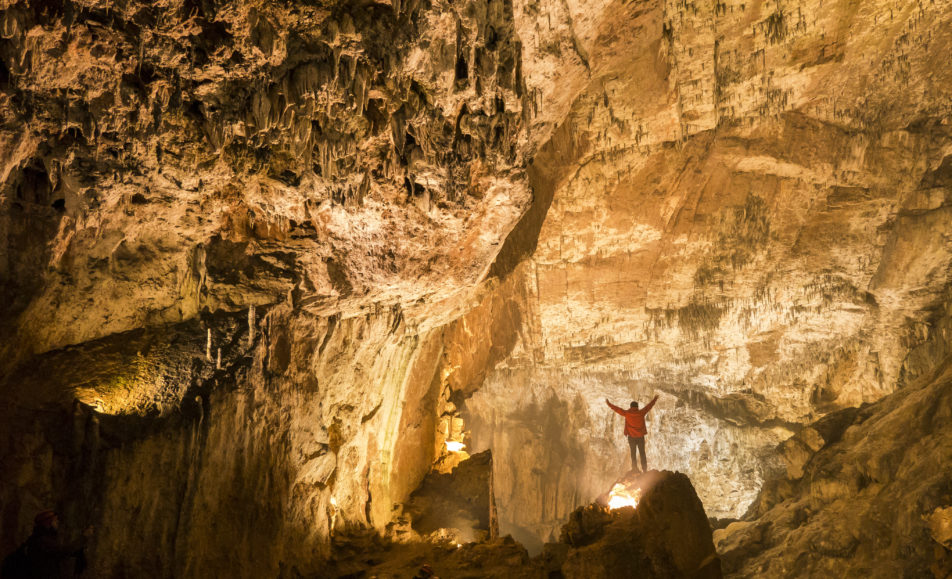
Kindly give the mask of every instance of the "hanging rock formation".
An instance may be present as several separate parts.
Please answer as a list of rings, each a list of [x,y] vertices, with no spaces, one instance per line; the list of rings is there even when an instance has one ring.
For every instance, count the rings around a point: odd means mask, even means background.
[[[23,2],[2,3],[0,146],[4,152],[0,204],[0,288],[6,307],[0,311],[0,372],[2,379],[3,549],[23,539],[37,509],[59,507],[74,521],[95,523],[99,530],[90,552],[93,574],[184,577],[218,572],[239,577],[312,572],[329,554],[331,531],[353,527],[383,528],[439,456],[456,414],[444,360],[462,331],[453,320],[493,296],[481,284],[506,235],[531,201],[524,168],[525,88],[511,5],[499,3],[322,5],[252,2]],[[454,378],[466,384],[485,369],[471,367]]]
[[[648,465],[688,474],[709,517],[744,520],[718,532],[726,570],[740,575],[838,573],[851,565],[897,572],[904,557],[917,572],[941,574],[949,558],[949,499],[942,472],[950,294],[952,167],[952,5],[948,2],[600,0],[382,0],[371,2],[0,0],[0,524],[0,550],[25,538],[36,511],[58,507],[68,523],[99,528],[90,546],[91,573],[101,577],[318,576],[346,537],[391,533],[407,501],[430,471],[450,472],[464,456],[445,444],[464,443],[468,453],[492,450],[492,481],[500,533],[511,533],[534,554],[556,539],[571,513],[598,498],[629,465],[620,422],[603,403],[661,397],[649,417]],[[529,558],[518,544],[496,543],[519,566]]]

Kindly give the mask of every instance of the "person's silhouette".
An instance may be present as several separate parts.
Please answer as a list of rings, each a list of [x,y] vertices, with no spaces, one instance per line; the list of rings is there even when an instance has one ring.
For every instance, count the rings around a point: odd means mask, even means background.
[[[647,462],[645,452],[645,437],[647,429],[644,417],[651,409],[658,399],[657,394],[643,409],[639,409],[638,401],[631,401],[630,409],[626,410],[614,405],[607,399],[605,400],[609,407],[617,413],[625,417],[625,424],[624,433],[628,439],[631,455],[632,470],[637,471],[636,455],[640,448],[641,472],[647,472]]]

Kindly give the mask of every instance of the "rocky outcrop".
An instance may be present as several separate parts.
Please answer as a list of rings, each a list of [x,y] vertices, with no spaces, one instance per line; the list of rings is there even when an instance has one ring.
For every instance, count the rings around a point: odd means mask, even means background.
[[[561,574],[567,578],[590,578],[637,577],[717,579],[721,577],[720,561],[715,551],[704,509],[688,478],[681,473],[650,471],[624,481],[628,486],[642,490],[637,508],[627,507],[610,511],[600,504],[582,507],[573,512],[561,533],[560,545],[547,545],[548,565],[553,565],[552,559],[561,559]]]
[[[952,553],[948,546],[947,513],[952,505],[952,483],[945,469],[934,468],[952,459],[952,371],[947,361],[933,375],[924,377],[876,403],[837,417],[835,429],[826,420],[804,429],[798,437],[814,440],[816,448],[804,461],[802,450],[790,455],[788,477],[769,481],[743,520],[715,532],[715,541],[729,575],[738,577],[839,575],[862,572],[871,576],[946,577],[952,570]],[[948,328],[947,318],[940,328]]]
[[[346,537],[340,539],[339,557],[323,576],[374,576],[382,578],[409,577],[427,563],[438,576],[466,578],[537,578],[562,577],[569,579],[624,577],[716,579],[722,577],[719,557],[715,552],[707,517],[689,479],[681,473],[650,471],[646,474],[626,477],[619,483],[643,491],[638,506],[610,510],[603,501],[575,509],[562,528],[559,541],[546,544],[542,555],[530,559],[525,549],[510,537],[488,541],[461,543],[451,529],[442,529],[443,533],[432,533],[426,541],[406,541],[399,532],[382,540],[374,537]]]
[[[441,529],[453,530],[463,541],[472,542],[478,538],[484,541],[497,538],[498,530],[492,484],[492,455],[488,450],[464,460],[449,473],[432,472],[425,477],[419,488],[412,493],[404,511],[409,516],[414,531],[424,535],[437,532]]]

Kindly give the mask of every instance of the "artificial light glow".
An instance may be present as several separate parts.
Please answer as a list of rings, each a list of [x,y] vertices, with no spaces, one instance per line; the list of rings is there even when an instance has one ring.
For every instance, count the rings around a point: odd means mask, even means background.
[[[332,506],[337,507],[337,503],[336,498],[332,496],[330,499],[330,502]]]
[[[448,450],[452,452],[459,452],[465,449],[465,444],[461,442],[455,441],[449,441],[448,439],[445,443]]]
[[[639,502],[642,492],[640,488],[630,488],[621,483],[614,485],[609,495],[609,509],[615,509],[627,506],[636,508]]]

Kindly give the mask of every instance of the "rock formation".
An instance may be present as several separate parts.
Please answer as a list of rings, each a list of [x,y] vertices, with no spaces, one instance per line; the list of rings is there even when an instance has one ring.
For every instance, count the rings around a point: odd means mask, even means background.
[[[601,0],[381,0],[374,2],[223,0],[0,0],[0,524],[0,549],[9,550],[26,536],[35,512],[56,507],[72,525],[96,524],[89,571],[99,577],[316,576],[347,549],[345,538],[391,534],[411,496],[431,470],[448,473],[470,454],[492,450],[492,482],[500,533],[514,535],[533,555],[555,540],[572,512],[604,493],[629,465],[620,422],[602,401],[661,397],[649,418],[648,465],[688,474],[709,517],[743,520],[718,532],[726,570],[738,574],[945,573],[950,555],[948,478],[943,468],[947,442],[952,172],[952,5],[948,2]],[[497,552],[528,562],[522,547],[499,540]]]
[[[460,314],[493,297],[480,285],[506,235],[530,202],[523,157],[525,88],[510,7],[503,3],[322,5],[251,2],[63,2],[5,2],[2,17],[3,196],[0,214],[2,310],[3,424],[3,548],[21,540],[36,509],[54,505],[101,529],[90,554],[96,575],[192,576],[216,570],[239,577],[311,572],[328,556],[332,531],[354,527],[384,528],[395,504],[406,499],[441,453],[456,411],[446,382]]]
[[[367,576],[385,579],[411,576],[425,563],[439,576],[459,578],[540,578],[590,579],[619,577],[717,579],[722,577],[720,560],[714,550],[711,531],[703,508],[688,478],[680,473],[650,471],[642,475],[628,477],[620,482],[642,492],[637,506],[610,509],[601,501],[577,508],[562,527],[559,542],[546,544],[542,555],[530,559],[525,549],[510,538],[460,544],[455,539],[433,535],[427,542],[362,537],[347,538],[345,547],[336,551],[349,553],[328,570],[324,576]]]
[[[931,372],[947,355],[945,347],[923,348],[936,337],[935,315],[948,301],[949,281],[950,102],[940,95],[950,83],[949,69],[936,63],[950,46],[948,3],[793,4],[782,2],[651,2],[603,5],[585,4],[586,28],[577,37],[590,73],[563,122],[533,159],[529,174],[534,191],[552,197],[533,251],[528,253],[524,343],[488,377],[466,407],[476,449],[494,448],[501,530],[550,540],[573,507],[594,497],[628,466],[620,421],[604,408],[603,398],[645,400],[659,392],[662,397],[649,419],[648,454],[652,466],[688,472],[711,516],[740,517],[764,483],[786,469],[775,448],[802,428],[829,413],[875,401]]]
[[[498,535],[498,529],[492,485],[492,458],[489,450],[463,461],[449,473],[432,472],[426,476],[418,489],[411,494],[405,510],[414,530],[423,535],[438,533],[442,530],[453,530],[464,542],[472,542],[478,538],[484,540],[495,539]]]
[[[569,546],[569,550],[549,549],[564,556],[561,571],[566,578],[657,577],[682,577],[716,579],[722,576],[720,562],[715,552],[704,510],[688,478],[680,473],[650,471],[624,482],[640,491],[640,499],[636,508],[628,507],[609,511],[600,505],[578,508],[561,531],[561,544]]]
[[[876,403],[837,412],[800,431],[782,446],[788,474],[768,482],[743,519],[715,532],[715,540],[727,571],[737,576],[805,576],[864,574],[871,576],[946,577],[952,572],[952,555],[948,543],[949,504],[952,500],[952,479],[945,468],[934,468],[952,459],[952,369],[947,358],[936,370]],[[936,322],[940,335],[948,335],[950,322],[948,306]]]

